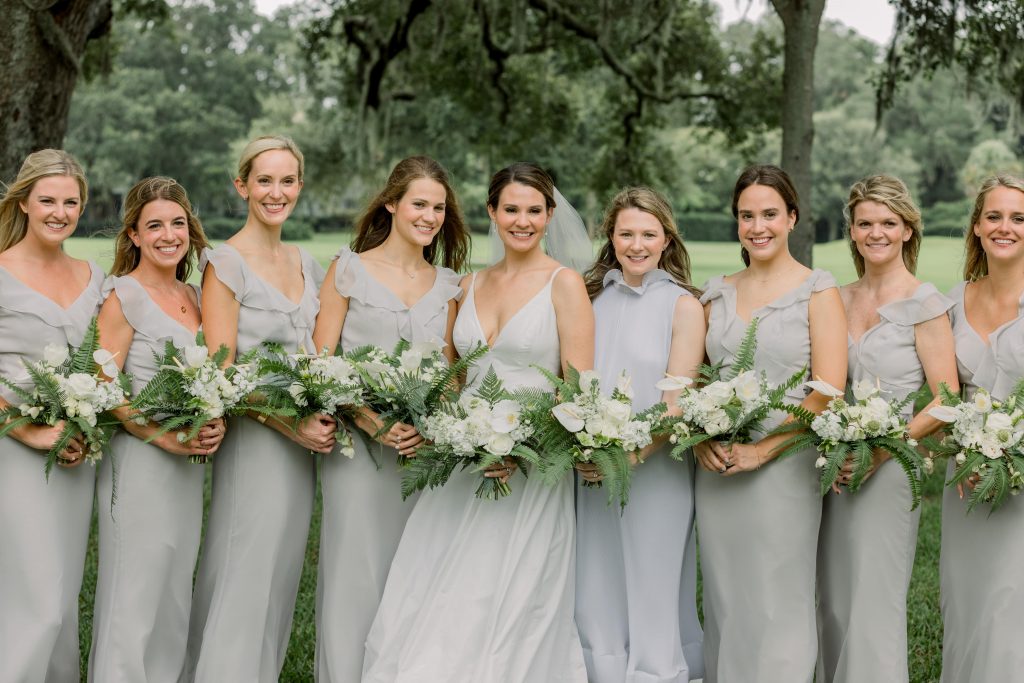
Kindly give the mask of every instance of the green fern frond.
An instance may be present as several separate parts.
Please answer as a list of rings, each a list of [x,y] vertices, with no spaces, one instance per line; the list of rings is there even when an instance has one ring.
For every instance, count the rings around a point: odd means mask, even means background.
[[[732,380],[740,374],[753,369],[754,365],[757,345],[757,330],[759,323],[759,318],[756,317],[752,319],[747,327],[742,340],[725,379]]]

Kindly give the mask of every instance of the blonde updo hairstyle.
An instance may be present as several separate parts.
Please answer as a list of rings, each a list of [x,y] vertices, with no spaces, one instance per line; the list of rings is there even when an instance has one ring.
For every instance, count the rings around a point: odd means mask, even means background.
[[[29,154],[24,161],[15,180],[7,187],[4,195],[0,202],[0,252],[5,251],[19,242],[25,237],[27,230],[27,216],[20,206],[29,196],[36,182],[42,178],[54,176],[67,176],[75,179],[79,186],[82,210],[85,206],[88,198],[88,185],[82,167],[72,155],[64,150],[52,149],[44,149]]]
[[[848,201],[844,209],[844,217],[846,222],[850,249],[858,277],[863,277],[865,270],[865,262],[852,238],[856,207],[860,202],[869,201],[881,204],[900,217],[906,227],[911,230],[911,237],[902,245],[902,256],[904,264],[910,273],[915,273],[923,232],[922,216],[920,210],[914,202],[907,187],[903,181],[895,177],[883,174],[866,177],[851,185]]]
[[[964,280],[973,281],[980,279],[988,274],[987,256],[983,248],[980,237],[974,234],[974,227],[979,224],[984,207],[985,200],[989,192],[998,187],[1004,187],[1024,192],[1024,180],[1008,174],[997,174],[986,179],[983,183],[976,198],[969,225],[966,231]]]
[[[141,213],[146,205],[157,200],[165,200],[173,202],[181,207],[185,215],[188,227],[189,246],[186,253],[176,266],[176,278],[181,281],[187,281],[199,253],[209,245],[201,224],[192,207],[185,189],[173,178],[156,176],[143,179],[131,188],[126,195],[124,200],[122,226],[115,239],[115,254],[111,274],[117,276],[125,275],[135,270],[140,263],[141,249],[132,242],[131,235],[138,232]]]
[[[613,239],[618,215],[622,210],[632,208],[650,214],[660,223],[667,239],[667,245],[660,257],[658,267],[668,273],[676,283],[695,296],[701,296],[701,291],[692,285],[690,259],[677,226],[671,206],[665,197],[649,187],[625,187],[612,199],[606,209],[601,228],[605,241],[593,266],[583,274],[589,296],[592,300],[602,291],[604,278],[608,271],[621,268],[615,254]]]
[[[298,162],[298,179],[302,182],[304,175],[304,157],[296,143],[290,137],[279,135],[273,136],[262,136],[254,139],[247,144],[241,154],[238,167],[238,177],[244,184],[248,181],[255,158],[265,152],[275,150],[285,150],[291,153]]]

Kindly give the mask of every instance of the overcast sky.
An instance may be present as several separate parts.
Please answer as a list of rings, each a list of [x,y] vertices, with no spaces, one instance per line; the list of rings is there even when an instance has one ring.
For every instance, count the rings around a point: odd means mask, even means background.
[[[853,28],[863,35],[881,44],[887,43],[892,31],[894,18],[893,10],[886,0],[827,0],[825,14],[827,18],[836,19]],[[714,0],[721,9],[723,23],[727,24],[735,21],[745,14],[749,18],[753,19],[767,11],[769,0]],[[281,5],[287,4],[288,0],[255,0],[258,10],[268,15]]]

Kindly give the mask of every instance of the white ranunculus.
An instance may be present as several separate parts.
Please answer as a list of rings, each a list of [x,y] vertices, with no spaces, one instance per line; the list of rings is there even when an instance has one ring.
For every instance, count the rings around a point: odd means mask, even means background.
[[[570,432],[575,433],[583,429],[584,425],[584,420],[579,407],[574,402],[558,404],[552,409],[552,413],[561,424]]]
[[[674,376],[666,373],[666,377],[658,381],[655,386],[662,391],[668,391],[681,390],[690,386],[695,382],[692,378],[681,376]]]
[[[998,433],[1004,431],[1009,432],[1012,428],[1012,422],[1010,417],[1004,413],[1000,413],[996,412],[989,415],[985,424],[985,427],[987,431]]]
[[[701,389],[701,396],[709,400],[715,405],[721,405],[728,402],[732,397],[734,392],[732,387],[729,382],[719,380],[706,386]]]
[[[68,360],[69,356],[67,347],[62,345],[48,344],[43,348],[43,358],[46,363],[53,367],[58,367]]]
[[[833,398],[840,397],[844,395],[843,391],[822,380],[812,380],[805,383],[805,386],[823,395]]]
[[[620,424],[624,423],[629,420],[631,413],[631,408],[629,404],[615,400],[607,399],[602,401],[601,410],[607,419]]]
[[[752,401],[759,397],[761,390],[760,382],[756,373],[752,371],[748,371],[740,374],[733,381],[733,385],[737,396],[745,403]]]
[[[519,425],[522,407],[515,401],[511,400],[502,400],[495,404],[491,412],[491,427],[495,432],[506,434],[512,431]]]
[[[989,412],[993,408],[991,396],[987,391],[980,390],[975,393],[973,401],[975,409],[979,412]]]
[[[505,433],[495,433],[489,438],[485,447],[489,452],[495,455],[502,456],[508,455],[513,449],[515,442],[509,434]]]
[[[205,363],[208,357],[208,348],[205,346],[188,346],[183,349],[183,354],[187,365],[191,368],[199,368]]]

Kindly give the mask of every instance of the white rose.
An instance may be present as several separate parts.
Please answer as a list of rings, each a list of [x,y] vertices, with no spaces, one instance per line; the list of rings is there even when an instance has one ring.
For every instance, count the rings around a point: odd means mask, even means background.
[[[494,433],[488,440],[485,447],[487,451],[495,455],[502,456],[508,455],[511,451],[515,444],[511,436],[505,433]]]
[[[205,363],[208,357],[208,348],[205,346],[188,346],[183,349],[183,354],[187,365],[192,368],[199,368]]]
[[[998,433],[1011,430],[1013,425],[1010,417],[1004,413],[1000,413],[996,412],[989,415],[985,424],[985,427],[987,431]]]
[[[90,395],[96,390],[96,381],[92,375],[81,373],[73,373],[68,376],[66,385],[75,397],[85,397]]]
[[[761,390],[760,383],[756,373],[749,371],[740,374],[732,381],[737,395],[744,403],[749,402],[759,397]]]
[[[988,391],[980,390],[975,393],[973,402],[976,411],[981,412],[988,412],[992,410],[993,406],[991,397]]]
[[[629,405],[623,402],[614,400],[604,400],[601,407],[602,412],[607,419],[620,424],[624,423],[629,420],[631,413],[631,409]]]
[[[43,358],[46,363],[52,367],[56,367],[61,365],[68,360],[69,356],[67,347],[53,344],[47,344],[43,350]]]
[[[288,389],[288,391],[298,406],[305,406],[307,403],[304,393],[304,389],[302,385],[296,382],[291,384]]]

